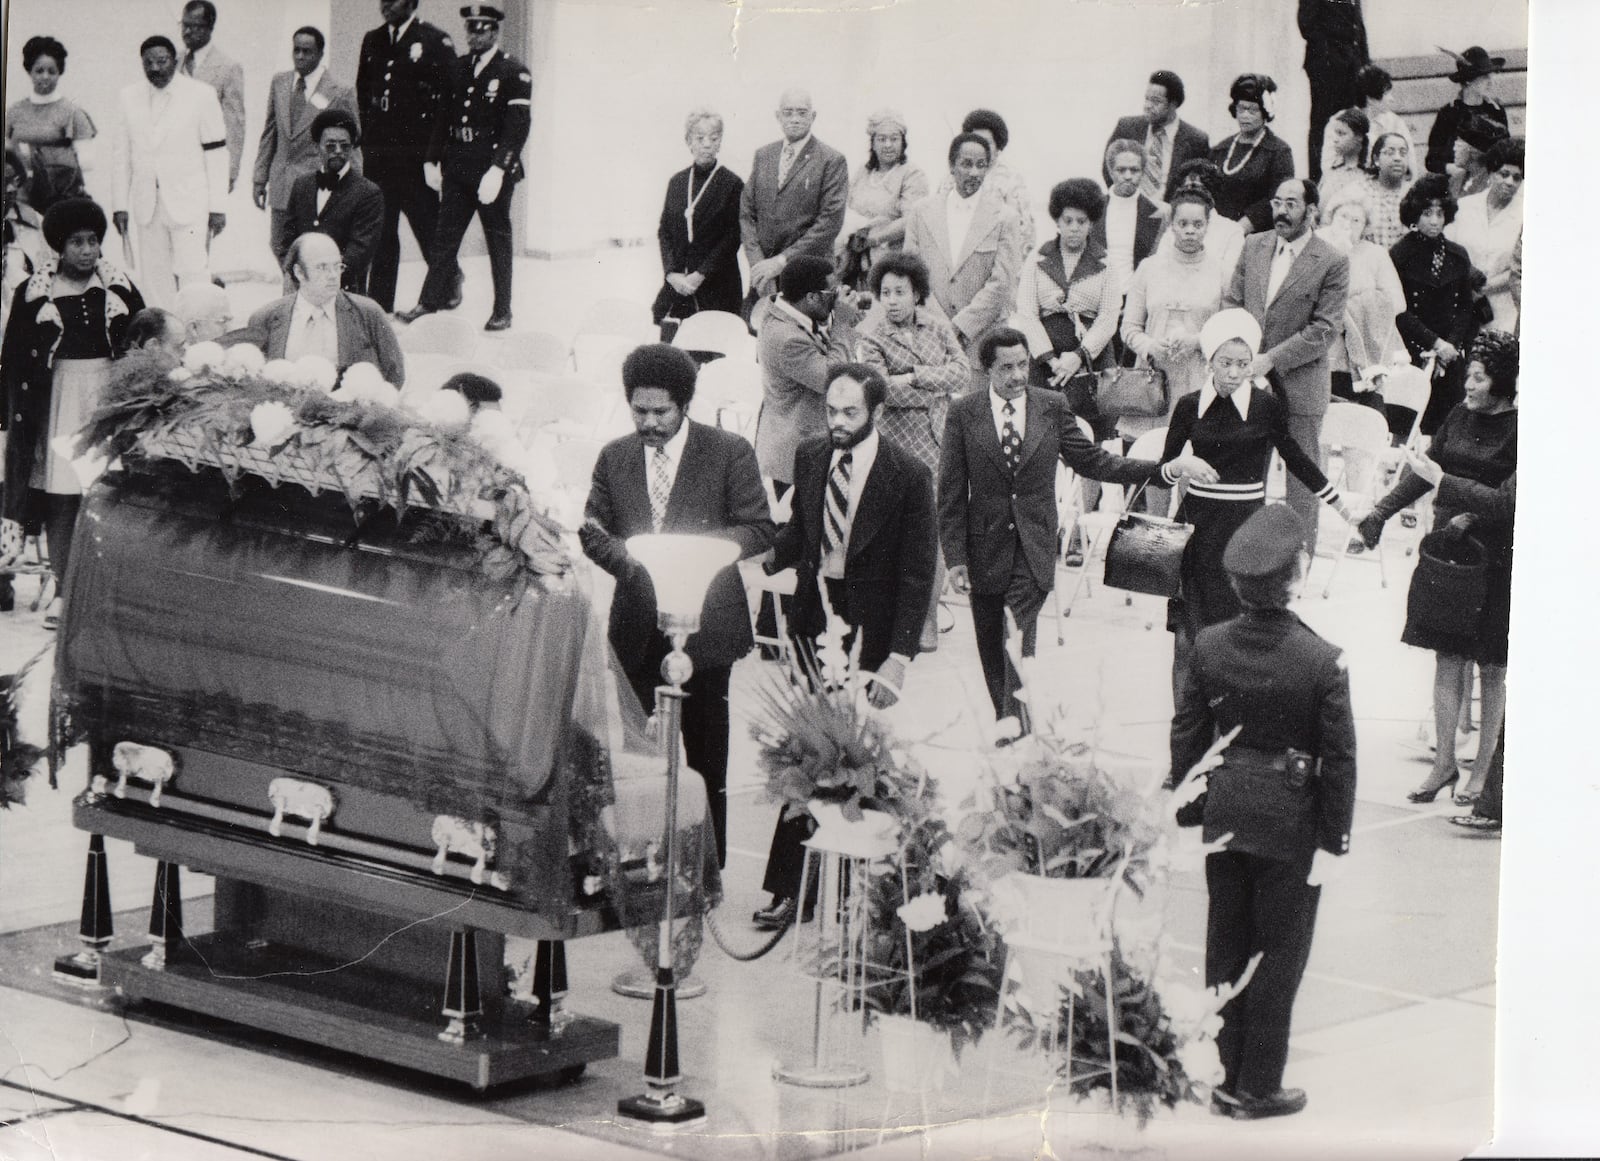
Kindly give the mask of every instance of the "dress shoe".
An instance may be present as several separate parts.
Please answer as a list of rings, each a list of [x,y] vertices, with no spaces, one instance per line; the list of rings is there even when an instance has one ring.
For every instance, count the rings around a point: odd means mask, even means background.
[[[1213,1115],[1233,1118],[1238,1108],[1238,1098],[1220,1089],[1215,1089],[1212,1093],[1210,1104],[1210,1110]]]
[[[10,612],[14,610],[15,604],[15,590],[8,574],[0,584],[0,612]]]
[[[1448,821],[1452,824],[1468,831],[1498,836],[1502,829],[1502,820],[1475,814],[1463,814],[1450,817]]]
[[[758,929],[773,931],[785,929],[791,924],[796,910],[795,901],[791,898],[777,898],[769,907],[756,911],[752,916],[752,921]]]
[[[451,296],[447,299],[444,310],[453,310],[459,307],[463,300],[464,273],[458,273]]]
[[[493,332],[509,330],[512,325],[512,318],[509,312],[503,313],[497,313],[491,315],[484,327],[485,331]]]
[[[1238,1096],[1238,1106],[1232,1114],[1235,1119],[1249,1120],[1291,1115],[1303,1110],[1307,1103],[1307,1096],[1303,1089],[1280,1089],[1274,1093],[1260,1098],[1242,1094]]]
[[[1413,803],[1422,804],[1432,803],[1440,792],[1448,789],[1458,782],[1460,776],[1459,771],[1448,779],[1438,784],[1425,785],[1407,794],[1407,800]]]
[[[398,321],[409,324],[424,316],[435,312],[434,308],[420,303],[408,311],[396,313],[395,317]]]
[[[1083,568],[1085,561],[1083,553],[1077,550],[1068,550],[1064,555],[1064,566],[1070,568]]]

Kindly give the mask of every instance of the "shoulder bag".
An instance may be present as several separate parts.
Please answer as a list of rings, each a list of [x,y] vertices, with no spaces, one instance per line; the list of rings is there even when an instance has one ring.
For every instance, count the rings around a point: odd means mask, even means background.
[[[1164,417],[1168,411],[1169,399],[1166,373],[1136,356],[1129,365],[1115,365],[1097,373],[1096,399],[1099,415],[1108,418],[1133,417]]]

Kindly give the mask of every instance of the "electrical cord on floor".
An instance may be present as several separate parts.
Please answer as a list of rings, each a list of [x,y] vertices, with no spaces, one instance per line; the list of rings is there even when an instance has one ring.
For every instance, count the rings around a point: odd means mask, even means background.
[[[761,958],[772,951],[793,926],[795,922],[795,914],[791,913],[783,926],[760,944],[752,951],[740,951],[730,947],[724,939],[716,920],[714,912],[708,911],[705,916],[705,922],[712,935],[714,941],[721,950],[731,958],[740,962],[751,962]]]
[[[0,1082],[10,1077],[12,1073],[21,1068],[36,1071],[51,1083],[57,1083],[66,1077],[87,1067],[120,1048],[132,1039],[131,1025],[125,1013],[118,1013],[123,1026],[123,1036],[117,1041],[58,1074],[51,1074],[38,1065],[28,1061],[19,1061],[0,1074]]]

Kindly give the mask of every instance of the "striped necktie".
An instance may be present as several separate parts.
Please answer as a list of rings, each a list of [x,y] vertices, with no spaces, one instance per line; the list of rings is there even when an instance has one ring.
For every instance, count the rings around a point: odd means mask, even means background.
[[[1156,202],[1165,201],[1164,190],[1165,177],[1163,159],[1167,130],[1165,126],[1154,126],[1151,130],[1150,146],[1146,154],[1144,175],[1141,185],[1141,190],[1149,200]]]
[[[658,533],[663,531],[666,512],[672,487],[671,462],[665,448],[657,448],[653,450],[650,492],[653,530]]]
[[[848,518],[851,471],[853,453],[846,451],[839,459],[830,473],[826,498],[822,548],[822,555],[825,560],[846,543],[849,529]]]

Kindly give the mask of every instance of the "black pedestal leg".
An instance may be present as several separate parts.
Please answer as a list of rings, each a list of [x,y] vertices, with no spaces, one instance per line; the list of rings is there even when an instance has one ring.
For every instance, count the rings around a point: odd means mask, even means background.
[[[90,838],[86,867],[79,936],[83,949],[71,955],[57,958],[54,965],[54,975],[61,981],[87,987],[100,987],[100,956],[113,937],[113,928],[106,857],[103,835],[93,834]]]
[[[165,967],[169,956],[177,952],[183,940],[180,886],[180,865],[174,862],[158,861],[152,902],[149,931],[151,947],[141,961],[145,967],[160,970]]]
[[[447,1027],[439,1033],[439,1039],[452,1043],[463,1043],[480,1035],[483,1012],[475,930],[469,928],[453,931],[452,936],[442,1013],[448,1021]]]

